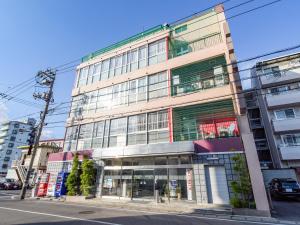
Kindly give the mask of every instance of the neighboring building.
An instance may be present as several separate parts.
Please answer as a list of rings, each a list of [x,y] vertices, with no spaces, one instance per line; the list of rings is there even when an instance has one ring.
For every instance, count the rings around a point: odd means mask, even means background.
[[[248,113],[251,127],[254,131],[259,158],[263,167],[274,168],[295,168],[300,176],[300,52],[258,62],[252,71],[253,82],[252,86],[257,88],[248,91],[247,98]]]
[[[51,139],[47,140],[44,140],[40,141],[35,156],[32,167],[33,175],[33,177],[36,177],[36,175],[41,174],[46,172],[49,155],[52,153],[57,153],[61,151],[62,151],[63,143],[63,139]],[[18,148],[21,153],[21,156],[19,160],[15,160],[12,164],[12,168],[16,173],[21,181],[24,181],[26,173],[26,171],[29,166],[31,160],[32,154],[32,153],[28,154],[29,148],[27,145],[18,147]]]
[[[269,209],[252,135],[248,125],[244,106],[235,93],[242,91],[237,68],[230,64],[235,62],[234,52],[230,32],[224,15],[223,6],[219,5],[210,10],[173,24],[160,25],[84,57],[77,69],[78,73],[72,94],[73,100],[68,120],[64,146],[64,151],[93,150],[93,157],[103,169],[97,179],[98,196],[106,197],[154,199],[155,188],[163,195],[169,190],[171,198],[177,198],[176,192],[180,190],[181,198],[199,203],[229,204],[229,200],[233,195],[230,182],[239,179],[233,168],[233,156],[240,154],[247,157],[257,209],[268,213]]]
[[[21,154],[20,150],[17,149],[17,147],[22,145],[26,145],[29,137],[29,133],[31,132],[32,128],[35,124],[36,123],[35,119],[30,118],[25,121],[10,121],[2,124],[1,128],[0,129],[0,176],[1,176],[5,177],[9,168],[10,168],[11,164],[13,160],[17,160],[20,158]]]

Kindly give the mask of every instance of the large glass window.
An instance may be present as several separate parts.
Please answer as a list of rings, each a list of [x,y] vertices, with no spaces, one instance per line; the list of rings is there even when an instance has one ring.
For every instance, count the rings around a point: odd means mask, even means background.
[[[143,67],[147,66],[147,46],[143,46],[139,48],[139,68],[143,68]]]
[[[142,144],[146,144],[147,142],[146,118],[146,114],[139,114],[141,115],[130,116],[128,119],[128,145]]]
[[[104,109],[110,109],[112,105],[112,87],[108,87],[106,88],[100,89],[98,94],[97,105],[97,112],[99,112],[103,110]]]
[[[95,148],[102,148],[104,132],[104,126],[105,122],[103,121],[99,122],[97,122],[94,124],[93,135],[92,147]]]
[[[165,39],[164,39],[157,41],[150,44],[149,45],[149,50],[148,54],[149,58],[149,65],[151,65],[159,63],[166,60],[166,43]]]
[[[129,54],[130,58],[129,57],[130,61],[130,71],[134,71],[134,70],[138,69],[138,49],[136,49],[132,50]]]
[[[95,64],[92,77],[92,83],[96,82],[100,80],[101,67],[101,63],[96,63],[98,64]]]
[[[85,68],[80,69],[78,81],[77,87],[82,87],[80,86],[86,85],[87,81],[88,71],[88,67],[83,67]]]
[[[126,144],[126,137],[127,123],[127,119],[125,116],[124,118],[120,118],[111,120],[110,126],[109,141],[109,147],[120,146],[125,146]]]
[[[105,80],[108,79],[109,74],[109,70],[110,66],[109,68],[110,61],[108,58],[106,61],[105,59],[102,63],[101,70],[101,80]]]
[[[168,121],[168,114],[166,110],[162,110],[164,111],[160,111],[151,113],[148,114],[148,143],[168,142],[169,140]]]
[[[76,146],[78,137],[78,128],[80,127],[76,126],[72,126],[74,127],[68,127],[66,131],[66,134],[64,147],[64,151],[72,151],[76,150]]]
[[[160,73],[152,75],[149,76],[149,99],[152,99],[167,96],[168,94],[168,79],[167,72],[165,71]]]
[[[118,55],[120,56],[116,56],[115,63],[115,76],[117,76],[121,74],[122,74],[122,55]]]
[[[90,124],[84,124],[80,126],[80,129],[78,137],[78,141],[77,150],[86,150],[91,148],[92,139],[93,129],[93,125],[92,123]]]
[[[115,68],[115,57],[111,57],[113,58],[110,58],[110,63],[109,72],[109,76],[110,78],[114,76]]]

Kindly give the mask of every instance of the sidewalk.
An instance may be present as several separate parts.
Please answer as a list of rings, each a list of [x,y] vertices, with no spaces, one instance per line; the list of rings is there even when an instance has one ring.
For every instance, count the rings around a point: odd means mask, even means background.
[[[203,217],[234,220],[240,221],[259,222],[274,224],[295,224],[300,225],[300,221],[296,221],[282,220],[277,218],[265,217],[254,216],[238,215],[233,215],[232,211],[227,207],[216,207],[209,205],[198,205],[191,203],[183,202],[176,202],[172,201],[170,205],[167,201],[167,203],[156,203],[152,201],[148,201],[138,200],[133,201],[114,199],[101,199],[97,198],[89,199],[85,199],[78,197],[80,198],[62,199],[41,198],[38,200],[65,202],[66,204],[79,203],[83,205],[87,205],[93,207],[117,208],[127,210],[134,210],[142,212],[162,214],[187,215],[190,216]]]

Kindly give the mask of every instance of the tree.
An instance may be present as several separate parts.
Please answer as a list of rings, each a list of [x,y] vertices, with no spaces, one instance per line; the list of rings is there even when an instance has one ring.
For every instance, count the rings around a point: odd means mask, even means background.
[[[86,157],[84,157],[84,159],[82,163],[82,173],[80,177],[81,179],[81,184],[80,188],[84,196],[89,196],[92,192],[94,187],[95,181],[95,175],[96,175],[94,166],[94,162]]]
[[[250,205],[253,204],[253,200],[252,187],[250,178],[246,162],[244,157],[240,154],[237,155],[231,158],[235,163],[233,169],[238,175],[239,179],[231,182],[231,186],[234,193],[234,197],[231,199],[231,203],[234,207],[239,208],[250,208]]]
[[[73,196],[79,194],[80,190],[79,188],[80,186],[80,174],[78,154],[76,153],[73,159],[73,163],[72,167],[71,172],[67,178],[66,185],[68,192],[66,193],[70,196]]]

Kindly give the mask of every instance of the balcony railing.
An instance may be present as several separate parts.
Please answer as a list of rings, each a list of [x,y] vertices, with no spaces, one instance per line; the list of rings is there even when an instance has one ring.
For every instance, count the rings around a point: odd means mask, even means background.
[[[294,118],[288,118],[279,120],[275,119],[272,120],[273,127],[275,132],[295,131],[296,131],[300,130],[300,117],[296,117]]]
[[[229,82],[228,74],[227,74],[223,73],[225,74],[220,74],[216,75],[212,78],[200,79],[198,81],[188,82],[177,84],[172,86],[172,95],[180,95],[193,92],[199,91],[212,88],[217,87],[223,86],[228,84]]]
[[[300,143],[295,144],[293,145],[283,145],[279,146],[279,147],[281,154],[282,160],[299,160],[300,158]]]
[[[193,52],[210,47],[218,44],[222,42],[222,40],[221,33],[215,33],[206,37],[192,41],[193,42],[188,42],[177,40],[172,39],[170,40],[179,44],[177,44],[171,45],[171,47],[169,53],[169,58],[174,58],[188,53]]]
[[[259,128],[263,126],[262,120],[259,118],[255,118],[257,119],[250,119],[250,125],[252,129]]]
[[[300,103],[300,90],[298,87],[297,89],[293,89],[281,92],[276,93],[268,94],[265,96],[268,107],[274,107],[284,105],[291,105]]]

